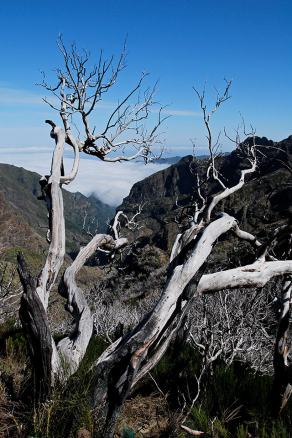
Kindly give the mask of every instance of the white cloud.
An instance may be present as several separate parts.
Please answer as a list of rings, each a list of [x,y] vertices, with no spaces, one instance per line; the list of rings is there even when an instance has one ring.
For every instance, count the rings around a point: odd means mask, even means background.
[[[43,104],[42,98],[41,94],[34,93],[28,90],[8,87],[0,87],[0,104],[11,105],[38,105]]]
[[[11,146],[6,147],[0,146],[0,150],[1,154],[5,154],[15,156],[13,155],[18,155],[22,153],[28,154],[35,153],[41,154],[44,153],[52,152],[52,147],[44,146],[31,146],[27,147]],[[1,160],[1,155],[0,157],[0,162]]]
[[[71,191],[79,191],[87,196],[93,193],[101,200],[111,205],[117,206],[121,203],[123,198],[127,196],[133,184],[138,181],[143,179],[151,174],[167,167],[165,164],[155,164],[151,163],[145,166],[142,162],[114,163],[107,163],[92,159],[81,159],[79,172],[75,181],[66,188]],[[12,155],[6,151],[2,153],[0,161],[22,167],[29,170],[37,172],[42,175],[48,173],[51,160],[51,154],[44,150],[41,155],[35,152],[32,148],[19,149],[19,153]],[[69,171],[73,162],[73,158],[65,158],[65,169]]]

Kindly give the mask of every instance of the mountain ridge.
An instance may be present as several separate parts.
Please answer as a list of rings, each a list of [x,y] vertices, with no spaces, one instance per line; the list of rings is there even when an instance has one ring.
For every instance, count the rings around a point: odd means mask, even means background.
[[[247,230],[253,231],[262,220],[260,212],[265,211],[264,216],[270,217],[264,221],[271,227],[273,223],[278,221],[283,214],[287,216],[292,202],[290,191],[285,188],[291,182],[292,156],[292,136],[278,142],[274,142],[264,137],[257,137],[256,142],[260,145],[259,161],[256,171],[247,181],[243,188],[225,201],[219,208],[234,214],[240,220],[244,220]],[[143,224],[140,234],[140,238],[151,244],[169,252],[175,237],[179,230],[174,218],[178,210],[178,205],[186,205],[191,202],[195,182],[190,169],[193,157],[189,155],[169,167],[149,176],[143,180],[134,184],[129,194],[117,209],[131,215],[139,203],[144,203],[144,208],[140,217]],[[244,164],[237,151],[233,151],[229,154],[218,158],[219,171],[225,178],[224,182],[231,186],[237,182]],[[204,167],[204,160],[198,160],[195,166],[197,170]],[[218,188],[215,183],[209,186],[209,194],[214,193]],[[266,228],[262,222],[260,229]]]
[[[44,201],[37,198],[42,194],[39,185],[40,174],[12,165],[0,163],[0,222],[2,231],[0,241],[0,252],[4,258],[11,253],[13,247],[17,247],[20,250],[26,251],[28,250],[35,254],[43,253],[47,247],[46,239],[45,239],[47,227],[47,209]],[[114,215],[114,208],[103,203],[92,195],[88,197],[78,192],[74,193],[63,190],[66,231],[66,247],[67,253],[72,254],[78,250],[79,242],[84,241],[84,233],[83,226],[91,231],[96,228],[96,222],[95,218],[98,218],[98,227],[101,232],[105,232],[107,227],[106,222]]]

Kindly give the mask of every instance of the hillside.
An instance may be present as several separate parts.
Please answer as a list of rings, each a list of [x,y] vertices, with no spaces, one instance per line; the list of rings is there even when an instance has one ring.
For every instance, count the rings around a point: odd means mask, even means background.
[[[161,292],[166,280],[166,270],[173,241],[181,229],[174,220],[182,211],[181,206],[188,206],[192,200],[195,182],[190,169],[190,163],[199,173],[203,172],[207,161],[199,160],[194,164],[192,156],[186,156],[177,163],[134,184],[130,192],[118,209],[123,211],[130,217],[137,212],[137,206],[143,202],[143,211],[137,218],[139,222],[139,229],[134,232],[123,229],[122,233],[135,243],[130,252],[125,251],[121,267],[112,268],[97,288],[105,293],[105,302],[111,303],[115,300],[114,305],[120,306],[120,301],[131,304],[135,301],[142,310],[150,309]],[[243,229],[257,235],[261,241],[265,241],[271,231],[284,222],[290,217],[292,204],[291,183],[291,173],[285,165],[291,166],[292,136],[278,143],[262,138],[257,139],[257,143],[264,146],[259,152],[259,160],[257,170],[247,181],[243,188],[218,205],[218,210],[227,212],[236,217]],[[240,241],[227,232],[216,245],[208,259],[207,271],[211,272],[253,262],[255,255],[255,249],[245,242]],[[240,169],[243,165],[236,151],[230,154],[222,156],[218,163],[226,184],[233,185],[238,181]],[[209,193],[215,193],[218,189],[214,183],[208,187]]]
[[[219,437],[267,437],[258,433],[258,429],[269,430],[270,413],[268,403],[270,395],[277,308],[270,305],[277,300],[276,283],[270,283],[262,292],[257,289],[238,295],[238,291],[225,291],[216,295],[197,297],[181,331],[157,366],[136,385],[116,426],[120,437],[139,431],[141,437],[187,437],[180,432],[181,414],[198,393],[199,401],[193,408],[187,424],[194,429],[210,431],[206,436]],[[85,366],[90,367],[93,349],[101,351],[110,343],[133,328],[151,310],[158,299],[165,283],[169,252],[174,239],[180,230],[174,219],[184,207],[191,203],[194,191],[194,173],[204,174],[206,160],[195,161],[188,155],[175,164],[135,184],[119,209],[130,215],[137,211],[137,204],[145,204],[139,219],[141,226],[134,232],[122,227],[121,234],[127,234],[134,243],[110,259],[110,267],[105,270],[86,265],[77,279],[93,312],[95,333],[84,361]],[[243,188],[218,206],[218,210],[229,212],[237,218],[243,229],[254,232],[263,242],[270,231],[287,220],[291,213],[291,167],[292,136],[278,144],[263,138],[257,141],[263,145],[256,173],[251,176]],[[45,254],[44,228],[40,228],[47,218],[44,204],[36,199],[38,195],[38,175],[12,167],[1,166],[0,220],[3,231],[0,239],[2,254],[9,257],[9,249],[19,246],[31,249],[31,254]],[[219,238],[206,264],[206,272],[247,263],[254,259],[256,249],[228,233]],[[88,219],[109,211],[106,206],[91,198],[65,192],[65,208],[68,233],[67,248],[74,248],[75,238],[83,240],[82,226],[84,215],[88,211]],[[19,397],[16,391],[24,383],[27,357],[13,356],[6,347],[8,335],[12,344],[20,334],[3,329],[2,349],[5,353],[1,368],[6,367],[1,379]],[[64,302],[54,287],[48,314],[52,332],[56,339],[72,331],[72,321],[63,308]],[[74,396],[61,393],[60,399],[65,401],[64,406],[43,415],[53,419],[49,428],[58,432],[47,436],[69,436],[66,429],[73,425],[67,413]],[[218,166],[227,186],[236,183],[243,164],[236,152],[219,158]],[[200,384],[197,377],[205,365],[204,354],[196,346],[203,345],[207,360],[210,341],[212,349],[219,345],[218,360],[207,367]],[[77,372],[73,378],[81,406],[88,394]],[[247,340],[230,362],[227,335],[231,344],[244,336]],[[291,430],[292,419],[290,413],[284,425],[273,423],[274,436],[285,436],[285,430]],[[226,413],[239,412],[230,425],[226,420]],[[216,193],[219,187],[212,183],[207,189],[209,194]],[[198,344],[185,343],[189,332]],[[11,321],[15,320],[15,313],[9,312]],[[74,418],[79,418],[73,402]],[[260,318],[260,331],[257,324],[257,314]],[[85,426],[80,412],[80,425]],[[253,435],[244,433],[252,429]]]
[[[277,143],[263,137],[257,139],[257,143],[264,146],[260,150],[258,167],[256,172],[248,181],[244,188],[229,198],[220,208],[234,215],[243,223],[247,230],[263,233],[290,213],[292,198],[290,187],[291,181],[291,174],[285,165],[292,166],[292,135],[286,139]],[[180,210],[178,206],[184,206],[189,204],[193,195],[195,182],[190,170],[190,166],[193,156],[186,156],[177,163],[148,177],[142,181],[136,183],[132,188],[129,195],[118,208],[130,214],[135,211],[137,204],[143,202],[144,206],[140,221],[144,224],[140,231],[140,236],[144,243],[150,243],[163,250],[169,252],[178,230],[174,219]],[[238,180],[241,163],[236,151],[224,156],[219,161],[220,172],[223,174],[227,185],[232,185]],[[204,168],[204,160],[191,165],[200,173]],[[217,192],[217,187],[212,184],[209,188],[209,193]]]
[[[47,210],[44,201],[37,199],[41,194],[39,186],[40,175],[21,168],[6,164],[0,164],[0,222],[1,226],[0,245],[0,252],[3,258],[10,259],[14,257],[16,250],[22,249],[29,253],[32,257],[41,253],[48,247],[45,238],[47,227]],[[113,216],[113,208],[103,203],[92,196],[88,198],[80,193],[70,193],[64,189],[64,198],[66,229],[66,246],[68,254],[76,251],[80,243],[83,242],[85,237],[82,229],[85,216],[86,216],[86,228],[95,229],[98,219],[98,229],[102,232],[106,230],[106,221]]]

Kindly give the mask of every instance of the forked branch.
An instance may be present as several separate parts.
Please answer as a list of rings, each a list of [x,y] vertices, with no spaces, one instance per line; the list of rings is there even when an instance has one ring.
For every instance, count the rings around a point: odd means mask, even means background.
[[[57,70],[58,78],[57,85],[53,86],[48,83],[45,76],[41,85],[54,96],[57,103],[51,103],[46,97],[44,101],[60,114],[66,135],[66,142],[72,145],[77,156],[77,148],[87,154],[95,156],[104,161],[114,162],[119,161],[129,161],[141,157],[147,162],[151,157],[151,145],[160,143],[158,129],[167,117],[162,115],[162,107],[153,112],[152,108],[158,104],[153,97],[157,86],[142,91],[142,87],[148,74],[143,73],[136,85],[121,101],[115,104],[103,128],[98,129],[96,124],[92,125],[93,119],[97,116],[95,111],[101,103],[104,95],[114,86],[119,75],[125,67],[126,55],[125,46],[116,64],[112,56],[109,60],[104,59],[102,52],[96,64],[91,65],[89,53],[85,51],[79,52],[74,44],[68,52],[61,37],[57,43],[63,58],[65,68]],[[74,138],[72,127],[76,118],[77,125],[83,128],[83,138]],[[157,112],[157,117],[151,129],[145,127],[147,120],[154,117]],[[64,178],[65,183],[69,178]]]

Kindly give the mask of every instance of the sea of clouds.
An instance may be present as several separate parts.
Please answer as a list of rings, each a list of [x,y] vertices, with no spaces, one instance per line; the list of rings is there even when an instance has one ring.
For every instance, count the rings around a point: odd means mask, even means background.
[[[119,205],[128,194],[134,183],[158,171],[168,167],[168,164],[150,163],[146,165],[142,162],[123,162],[109,163],[103,162],[97,159],[89,159],[81,158],[80,163],[80,168],[76,179],[66,188],[73,192],[79,191],[85,195],[95,194],[101,201],[113,206]],[[1,148],[0,158],[0,162],[10,164],[36,172],[42,175],[49,173],[52,153],[52,149],[45,147],[41,148],[33,147],[25,148]],[[73,163],[73,158],[67,157],[65,160],[65,170],[69,172]]]

